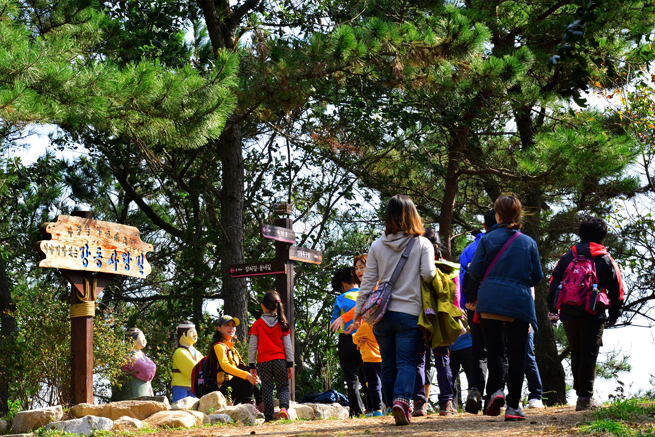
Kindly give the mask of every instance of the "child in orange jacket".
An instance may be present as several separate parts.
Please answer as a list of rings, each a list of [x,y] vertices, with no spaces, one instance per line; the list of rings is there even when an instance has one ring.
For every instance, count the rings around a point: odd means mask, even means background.
[[[363,366],[362,368],[366,379],[372,412],[370,412],[365,416],[372,417],[383,416],[382,407],[381,380],[381,356],[378,343],[373,332],[373,327],[365,321],[356,332],[352,335],[353,341],[357,346],[362,356]]]

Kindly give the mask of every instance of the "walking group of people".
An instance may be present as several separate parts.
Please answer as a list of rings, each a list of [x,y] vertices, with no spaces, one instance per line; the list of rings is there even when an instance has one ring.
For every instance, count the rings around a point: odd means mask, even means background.
[[[407,196],[395,195],[387,204],[384,235],[373,243],[367,254],[357,256],[352,266],[338,271],[332,281],[333,288],[340,293],[335,302],[331,323],[332,330],[338,333],[338,354],[348,388],[350,416],[382,416],[390,412],[399,426],[409,424],[412,416],[426,415],[431,379],[429,375],[433,356],[439,388],[439,415],[457,415],[458,393],[454,382],[462,368],[469,383],[464,409],[469,413],[498,416],[505,405],[505,420],[522,420],[526,417],[520,405],[524,376],[528,379],[529,407],[542,408],[542,388],[533,348],[534,333],[538,330],[533,288],[544,278],[535,240],[521,233],[522,205],[515,196],[501,196],[484,216],[484,231],[462,253],[459,264],[443,259],[438,236],[432,228],[425,229],[413,202]],[[547,301],[550,311],[559,315],[570,343],[572,371],[578,411],[592,407],[596,362],[604,327],[613,325],[621,314],[623,288],[620,270],[603,245],[608,226],[600,219],[586,216],[579,228],[580,242],[561,258],[551,276]],[[263,316],[251,326],[247,367],[232,342],[240,321],[228,315],[219,318],[209,355],[206,391],[220,390],[235,403],[255,403],[261,408],[267,421],[274,419],[273,388],[277,389],[281,418],[289,419],[289,381],[293,372],[293,350],[288,323],[278,293],[270,289],[261,302]],[[450,346],[427,348],[418,322],[424,308],[421,282],[432,283],[437,270],[456,286],[453,304],[461,320],[461,334]],[[195,328],[189,321],[177,327],[179,347],[173,358],[173,402],[191,394],[191,370],[203,357],[192,345],[197,339]],[[391,295],[383,317],[377,321],[364,319],[363,305],[378,285],[391,283]],[[366,394],[364,403],[360,391],[360,381]]]
[[[409,425],[412,416],[427,415],[427,400],[430,393],[430,370],[433,354],[439,388],[439,415],[457,415],[458,394],[454,381],[463,369],[468,383],[465,412],[498,417],[505,406],[505,420],[518,421],[527,418],[520,405],[524,377],[528,382],[528,408],[543,408],[541,381],[534,354],[534,334],[538,330],[534,289],[544,277],[535,240],[520,232],[522,221],[522,205],[515,196],[501,196],[484,216],[484,231],[463,251],[458,264],[442,259],[439,240],[433,228],[425,229],[412,201],[406,196],[396,195],[387,204],[384,235],[372,244],[368,254],[356,257],[353,268],[338,270],[331,284],[340,294],[335,303],[331,324],[332,330],[339,332],[338,353],[347,384],[351,416],[381,416],[390,411],[398,425]],[[571,348],[571,366],[577,398],[576,411],[594,407],[593,392],[597,359],[604,327],[615,324],[622,311],[623,287],[620,270],[603,245],[608,225],[600,218],[584,217],[579,228],[580,241],[561,257],[551,276],[547,301],[552,320],[561,320]],[[425,344],[418,320],[424,309],[420,282],[431,283],[437,268],[455,282],[457,292],[453,303],[462,312],[462,333],[452,345],[428,349]],[[391,296],[382,319],[370,325],[363,317],[363,306],[376,287],[390,282],[392,286]],[[366,393],[364,404],[360,395],[360,381]],[[406,258],[398,274],[397,267],[402,257]]]

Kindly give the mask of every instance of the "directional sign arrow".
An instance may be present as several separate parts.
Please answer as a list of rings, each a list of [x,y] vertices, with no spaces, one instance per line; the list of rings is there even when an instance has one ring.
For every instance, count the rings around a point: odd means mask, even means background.
[[[248,277],[266,275],[273,275],[286,273],[285,263],[282,261],[272,261],[268,262],[249,263],[241,264],[231,264],[228,266],[229,270],[229,276],[233,278]]]
[[[267,224],[263,224],[260,229],[261,233],[261,236],[265,238],[288,243],[292,244],[295,243],[296,236],[294,231],[290,229],[285,228]]]
[[[322,260],[322,252],[315,250],[294,246],[289,247],[289,259],[291,260],[314,264],[321,264]]]

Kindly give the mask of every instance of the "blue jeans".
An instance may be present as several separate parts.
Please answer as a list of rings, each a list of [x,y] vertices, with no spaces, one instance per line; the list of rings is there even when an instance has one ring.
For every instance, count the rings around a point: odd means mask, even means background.
[[[414,390],[416,371],[416,356],[419,343],[422,339],[422,334],[418,327],[418,316],[397,312],[387,311],[382,320],[374,325],[374,333],[380,348],[382,360],[382,392],[384,403],[388,406],[392,406],[397,400],[409,405]]]
[[[172,386],[172,401],[173,403],[178,401],[186,397],[195,397],[191,391],[191,387],[177,386]]]
[[[531,328],[526,344],[525,367],[525,375],[527,382],[529,394],[528,399],[537,399],[541,400],[543,389],[541,380],[534,353],[534,330]]]

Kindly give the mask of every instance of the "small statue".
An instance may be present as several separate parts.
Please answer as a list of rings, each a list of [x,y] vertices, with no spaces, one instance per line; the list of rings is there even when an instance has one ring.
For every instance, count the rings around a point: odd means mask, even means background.
[[[173,357],[172,382],[171,380],[172,392],[172,402],[176,402],[186,397],[195,397],[191,390],[191,373],[194,367],[204,356],[193,347],[198,338],[197,332],[194,324],[189,321],[183,321],[177,328],[178,347],[174,353]]]
[[[113,401],[125,400],[137,398],[143,396],[153,396],[151,382],[156,372],[156,364],[145,355],[141,350],[148,344],[142,331],[137,328],[131,328],[127,331],[126,338],[127,342],[130,337],[133,341],[133,349],[125,358],[125,364],[120,368],[125,372],[124,376],[121,380],[122,387],[118,392],[114,391],[112,398]]]

